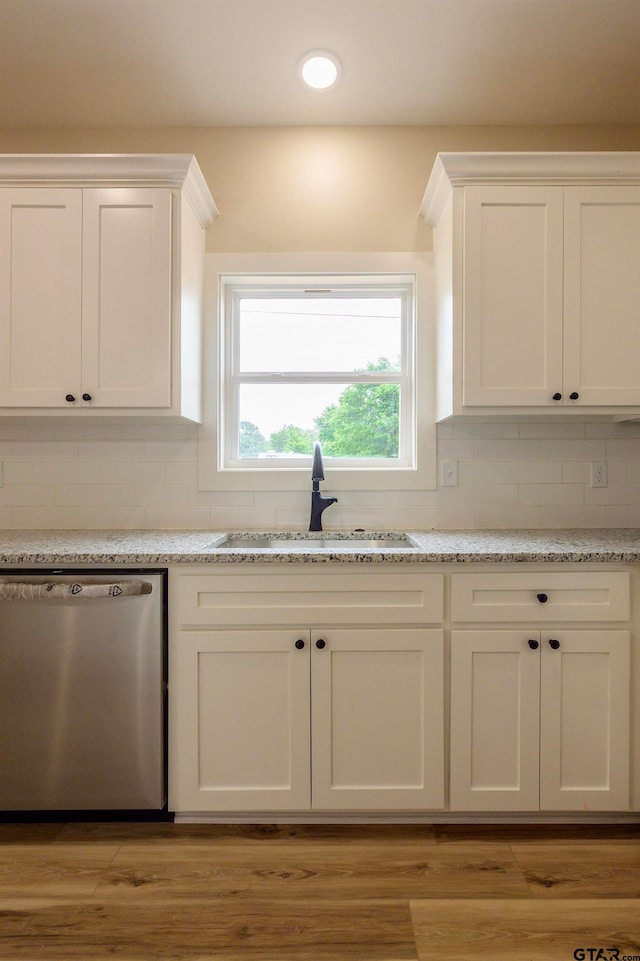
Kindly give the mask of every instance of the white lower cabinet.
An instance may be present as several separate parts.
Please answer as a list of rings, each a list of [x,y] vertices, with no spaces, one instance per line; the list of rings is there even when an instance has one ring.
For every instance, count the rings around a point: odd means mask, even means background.
[[[330,629],[324,630],[256,630],[182,631],[177,638],[170,692],[182,708],[175,714],[170,807],[178,812],[219,811],[387,810],[437,808],[444,805],[443,632],[436,629]]]
[[[601,811],[629,809],[629,686],[630,634],[621,630],[557,630],[541,632],[522,629],[464,630],[451,632],[451,731],[450,800],[452,811]]]
[[[638,617],[630,600],[640,592],[640,575],[633,569],[558,565],[408,565],[314,569],[308,564],[175,566],[169,577],[169,806],[179,816],[308,816],[421,814],[446,810],[467,815],[551,812],[573,815],[637,810],[640,787],[638,767],[640,664],[635,651]]]

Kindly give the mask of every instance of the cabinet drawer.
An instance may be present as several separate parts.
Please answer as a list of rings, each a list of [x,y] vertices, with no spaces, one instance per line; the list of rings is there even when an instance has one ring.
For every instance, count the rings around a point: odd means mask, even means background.
[[[630,617],[630,589],[628,572],[547,573],[541,571],[517,573],[483,573],[454,574],[451,579],[451,617],[455,621],[490,622],[511,622],[528,621],[539,623],[558,621],[625,621]]]
[[[266,624],[322,626],[333,624],[408,624],[441,623],[443,615],[443,575],[409,572],[395,574],[359,573],[331,574],[310,573],[264,574],[214,574],[185,572],[173,577],[172,604],[174,627],[189,628],[223,625],[262,625]]]

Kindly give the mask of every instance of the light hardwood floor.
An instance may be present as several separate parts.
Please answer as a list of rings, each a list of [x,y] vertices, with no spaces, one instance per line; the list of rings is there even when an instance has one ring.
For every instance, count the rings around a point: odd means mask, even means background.
[[[354,826],[237,826],[99,823],[0,824],[0,959],[15,961],[261,961],[572,961],[580,949],[617,949],[619,959],[640,958],[640,827]],[[613,961],[615,954],[584,954],[585,961]]]

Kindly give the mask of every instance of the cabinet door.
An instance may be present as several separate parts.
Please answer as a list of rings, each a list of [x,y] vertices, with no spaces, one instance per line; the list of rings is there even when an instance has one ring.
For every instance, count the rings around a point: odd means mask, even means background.
[[[640,248],[640,187],[626,186],[565,188],[565,286],[564,375],[565,393],[579,393],[578,404],[599,405],[636,405],[640,404]]]
[[[82,231],[82,191],[75,189],[35,188],[2,188],[0,192],[0,405],[11,407],[68,407],[67,393],[79,398],[80,388]]]
[[[374,810],[441,808],[444,804],[443,713],[443,635],[441,630],[400,629],[332,630],[312,633],[312,807],[322,810],[351,809]]]
[[[309,632],[279,631],[227,631],[179,632],[173,642],[170,669],[170,808],[179,811],[266,811],[305,810],[309,808]]]
[[[630,637],[628,632],[615,630],[549,632],[542,638],[540,807],[551,810],[624,810],[629,808],[629,739]]]
[[[553,393],[562,393],[563,225],[563,195],[561,187],[471,186],[464,191],[464,256],[463,405],[468,406],[529,406],[553,404]]]
[[[101,407],[169,407],[171,402],[171,195],[169,190],[148,188],[112,189],[84,190],[83,343],[82,392],[89,395],[88,404]]]
[[[536,811],[539,806],[539,719],[540,641],[538,632],[499,630],[452,631],[451,646],[451,679],[450,804],[452,810],[473,811]]]

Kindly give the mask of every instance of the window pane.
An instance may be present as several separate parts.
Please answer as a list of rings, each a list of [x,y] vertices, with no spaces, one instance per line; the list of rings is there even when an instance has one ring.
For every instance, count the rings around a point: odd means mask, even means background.
[[[401,350],[401,320],[402,300],[399,296],[387,297],[358,297],[340,298],[311,296],[307,298],[242,298],[240,304],[239,343],[239,369],[243,372],[337,371],[342,372],[377,368],[382,358],[387,361],[384,369],[399,369]]]
[[[239,458],[274,458],[286,456],[307,456],[311,454],[314,440],[320,440],[325,455],[346,458],[397,458],[399,454],[399,388],[397,384],[303,385],[280,384],[276,385],[240,385],[240,411]]]

